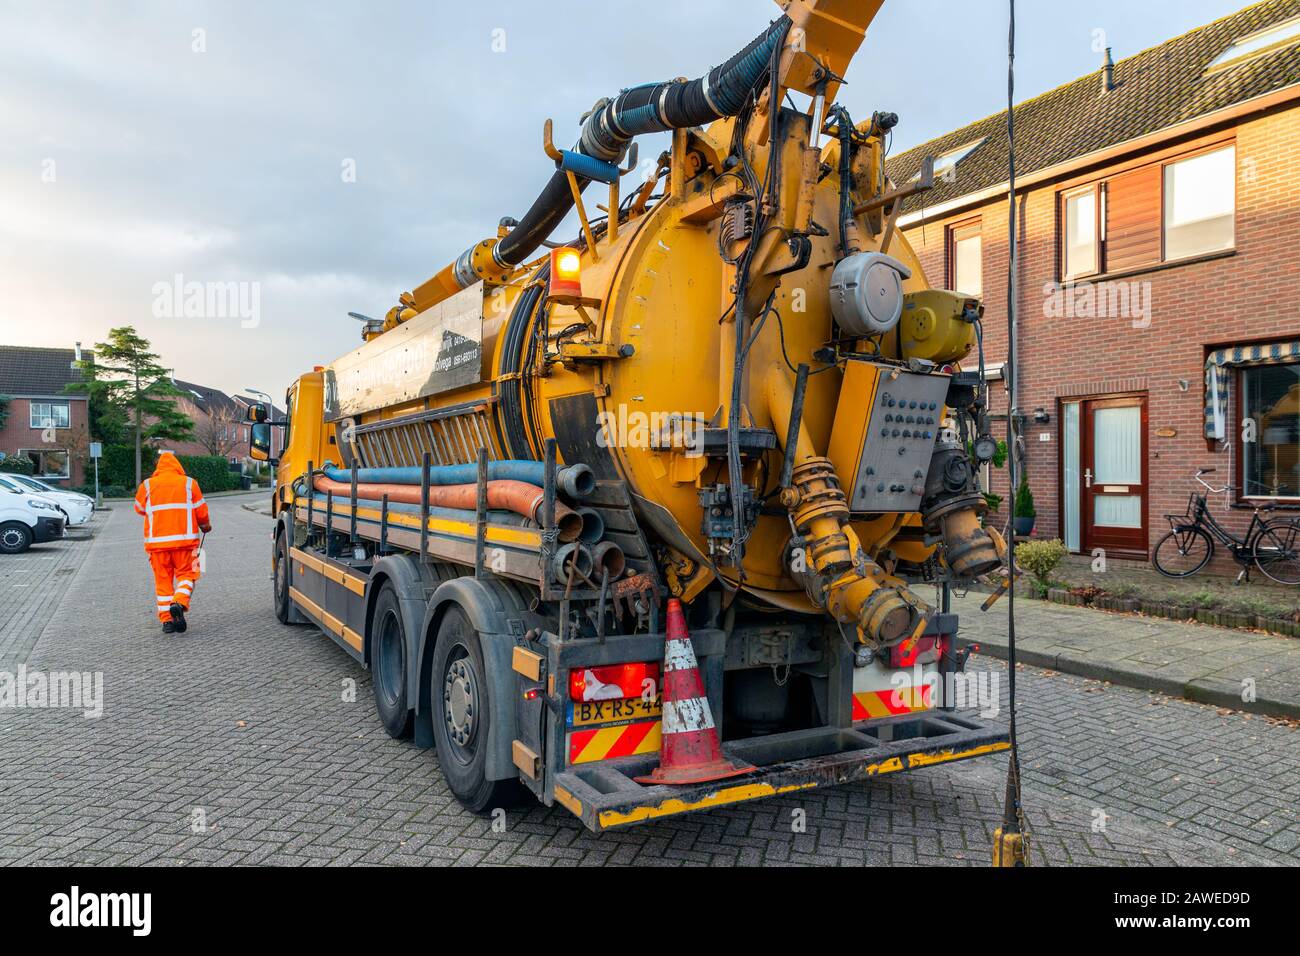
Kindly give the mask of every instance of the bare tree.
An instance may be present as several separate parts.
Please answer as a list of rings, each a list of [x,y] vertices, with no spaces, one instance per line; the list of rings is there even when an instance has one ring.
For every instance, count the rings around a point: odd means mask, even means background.
[[[210,455],[228,458],[232,450],[239,444],[238,431],[242,421],[234,410],[225,407],[211,408],[196,424],[195,437]]]

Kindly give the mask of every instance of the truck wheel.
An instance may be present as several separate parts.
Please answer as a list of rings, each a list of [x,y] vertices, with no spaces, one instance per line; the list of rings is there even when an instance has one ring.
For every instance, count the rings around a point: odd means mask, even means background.
[[[486,778],[487,750],[490,712],[486,674],[479,636],[459,607],[453,606],[446,611],[439,626],[433,657],[429,706],[437,751],[442,772],[454,796],[468,809],[477,813],[486,809],[510,805],[516,802],[522,793],[518,780],[492,781]]]
[[[0,553],[11,554],[18,554],[24,552],[30,547],[33,537],[31,529],[21,522],[8,522],[0,525]]]
[[[407,699],[406,637],[404,624],[396,592],[391,582],[385,582],[377,597],[370,631],[372,635],[371,666],[375,703],[382,724],[389,735],[398,739],[408,736],[412,726],[412,714]]]
[[[285,533],[281,532],[276,536],[273,554],[273,591],[276,619],[283,624],[290,624],[290,600],[288,580],[289,562]]]

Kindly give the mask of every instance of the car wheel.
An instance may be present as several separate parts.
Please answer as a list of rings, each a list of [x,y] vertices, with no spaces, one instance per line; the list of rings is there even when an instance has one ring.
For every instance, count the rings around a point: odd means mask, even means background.
[[[7,522],[0,526],[0,553],[11,554],[18,554],[24,552],[30,547],[33,537],[32,530],[26,525],[20,522]]]

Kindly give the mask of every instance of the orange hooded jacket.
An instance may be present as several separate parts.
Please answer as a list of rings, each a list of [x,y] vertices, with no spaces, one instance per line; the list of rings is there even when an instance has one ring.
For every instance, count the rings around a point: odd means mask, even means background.
[[[192,548],[198,546],[200,529],[210,524],[208,508],[197,482],[186,475],[175,454],[164,451],[160,456],[154,473],[140,485],[135,498],[135,511],[144,517],[144,545],[147,552],[178,548]]]

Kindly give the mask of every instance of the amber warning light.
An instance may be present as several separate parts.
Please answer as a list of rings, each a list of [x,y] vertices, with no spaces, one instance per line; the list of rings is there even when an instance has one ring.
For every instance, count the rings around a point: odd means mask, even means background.
[[[549,292],[551,296],[564,296],[581,297],[581,259],[577,249],[561,247],[550,251],[550,273]]]

